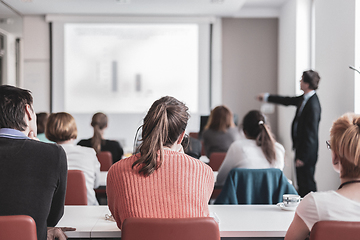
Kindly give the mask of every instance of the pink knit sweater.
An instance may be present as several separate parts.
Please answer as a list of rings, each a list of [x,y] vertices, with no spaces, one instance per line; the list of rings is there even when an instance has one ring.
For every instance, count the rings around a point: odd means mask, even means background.
[[[134,156],[121,160],[113,165],[108,172],[107,181],[107,190],[108,206],[120,229],[124,220],[129,217],[160,218],[175,218],[198,217],[209,216],[208,202],[213,191],[214,181],[213,173],[211,168],[202,162],[187,155],[169,150],[164,150],[164,161],[160,168],[147,177],[138,174],[139,167],[132,169],[131,166],[137,158]]]

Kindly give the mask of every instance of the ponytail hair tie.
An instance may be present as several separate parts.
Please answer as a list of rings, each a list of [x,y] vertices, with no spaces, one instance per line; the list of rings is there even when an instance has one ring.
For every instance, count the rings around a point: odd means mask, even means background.
[[[258,125],[263,125],[264,123],[261,119],[258,123]]]

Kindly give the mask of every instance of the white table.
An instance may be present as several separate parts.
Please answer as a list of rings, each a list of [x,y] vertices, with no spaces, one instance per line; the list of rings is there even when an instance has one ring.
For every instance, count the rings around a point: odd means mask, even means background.
[[[284,237],[287,230],[294,216],[294,211],[285,211],[274,205],[209,205],[210,212],[219,218],[220,237]],[[107,206],[65,206],[65,213],[63,217],[60,221],[57,226],[65,227],[66,226],[78,229],[74,232],[67,232],[68,237],[73,238],[117,238],[121,237],[121,232],[117,227],[116,223],[105,219],[105,214],[111,214]]]

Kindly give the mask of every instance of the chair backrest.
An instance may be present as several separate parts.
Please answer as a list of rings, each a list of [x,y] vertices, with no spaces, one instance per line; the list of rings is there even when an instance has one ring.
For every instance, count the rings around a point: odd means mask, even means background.
[[[199,139],[199,133],[197,132],[190,132],[189,135],[191,137],[196,138],[194,139]]]
[[[226,152],[212,152],[210,156],[209,166],[211,167],[213,171],[218,171],[221,165],[225,158],[226,154]]]
[[[100,171],[108,171],[113,163],[112,156],[111,152],[107,151],[102,151],[97,154],[98,161],[100,162]]]
[[[131,218],[125,219],[122,226],[121,237],[122,240],[183,240],[220,240],[219,226],[214,219],[210,217],[202,217],[200,218]]]
[[[356,240],[360,238],[360,222],[356,222],[334,221],[320,221],[316,223],[315,223],[311,231],[310,236],[310,240],[339,240],[337,239],[346,240]]]
[[[87,193],[86,182],[84,173],[80,170],[68,170],[67,185],[65,201],[65,205],[87,205]]]
[[[277,204],[278,202],[282,202],[282,198],[283,194],[298,194],[295,189],[280,169],[271,168],[267,169],[246,169],[236,168],[231,170],[227,178],[220,194],[214,204]]]
[[[0,216],[0,239],[13,240],[37,240],[37,236],[36,225],[34,220],[32,217],[25,215],[14,215],[10,216]]]

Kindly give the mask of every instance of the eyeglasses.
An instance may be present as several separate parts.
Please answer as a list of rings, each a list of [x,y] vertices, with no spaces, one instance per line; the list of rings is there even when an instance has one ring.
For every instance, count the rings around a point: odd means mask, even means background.
[[[331,146],[329,140],[326,141],[327,149],[331,150]]]

